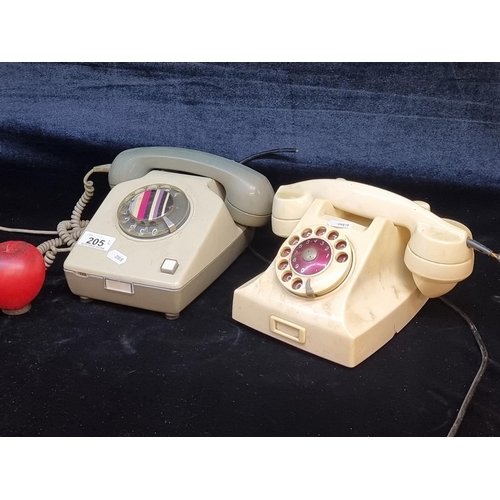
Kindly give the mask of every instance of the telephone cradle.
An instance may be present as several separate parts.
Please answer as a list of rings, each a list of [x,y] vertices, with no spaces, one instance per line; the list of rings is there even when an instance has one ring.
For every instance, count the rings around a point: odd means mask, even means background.
[[[473,271],[474,251],[465,244],[471,232],[461,223],[439,218],[424,202],[414,202],[385,190],[341,179],[322,179],[301,182],[279,188],[275,194],[272,210],[272,230],[280,237],[286,238],[270,266],[261,274],[234,291],[232,315],[234,319],[254,329],[286,343],[347,367],[355,367],[384,345],[412,319],[430,298],[445,294]]]
[[[164,313],[168,319],[177,318],[182,310],[226,269],[251,242],[255,228],[269,222],[274,192],[268,180],[262,175],[239,163],[207,153],[180,148],[150,147],[127,150],[119,154],[110,166],[109,183],[112,188],[64,262],[64,271],[70,290],[84,300],[95,299]]]

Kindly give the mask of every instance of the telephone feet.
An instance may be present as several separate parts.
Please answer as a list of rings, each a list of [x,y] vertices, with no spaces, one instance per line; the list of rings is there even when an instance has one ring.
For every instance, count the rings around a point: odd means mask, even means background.
[[[80,301],[83,303],[89,303],[93,301],[94,300],[88,297],[82,296],[80,296]]]
[[[165,315],[166,319],[171,320],[175,320],[179,318],[180,316],[180,314],[178,313],[165,313]]]
[[[31,304],[27,304],[27,305],[19,309],[14,310],[10,310],[2,309],[2,312],[7,315],[13,316],[17,315],[21,315],[27,312],[31,309]]]

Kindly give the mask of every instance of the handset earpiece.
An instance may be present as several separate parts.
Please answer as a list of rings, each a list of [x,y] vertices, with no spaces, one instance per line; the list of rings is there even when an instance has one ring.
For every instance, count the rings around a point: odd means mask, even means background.
[[[441,224],[432,225],[427,222],[418,222],[412,234],[405,251],[404,258],[405,264],[412,273],[415,282],[420,291],[427,297],[432,298],[438,297],[448,292],[460,281],[464,280],[472,273],[474,262],[474,251],[467,246],[467,240],[473,236],[468,228],[460,223],[449,219],[441,219],[430,212]]]
[[[271,185],[265,176],[237,162],[205,152],[181,148],[167,147],[145,147],[131,149],[121,152],[112,163],[109,174],[109,183],[111,187],[122,182],[141,177],[153,170],[166,170],[175,172],[188,173],[215,179],[223,186],[226,192],[225,203],[234,221],[245,226],[257,227],[265,225],[269,222],[274,191]]]

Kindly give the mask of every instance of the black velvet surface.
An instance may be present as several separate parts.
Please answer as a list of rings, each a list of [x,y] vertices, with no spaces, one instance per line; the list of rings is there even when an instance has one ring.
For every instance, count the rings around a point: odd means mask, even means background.
[[[249,154],[276,147],[298,147],[300,152],[252,162],[251,166],[268,177],[274,187],[304,179],[340,176],[390,189],[410,198],[427,200],[437,214],[469,225],[475,238],[496,250],[500,248],[497,213],[499,184],[499,64],[210,64],[0,64],[0,225],[52,230],[60,220],[67,219],[82,191],[82,178],[92,166],[111,162],[118,152],[132,147],[158,145],[193,148],[240,161]],[[226,272],[181,313],[179,320],[169,322],[160,314],[97,302],[84,304],[69,292],[62,270],[63,254],[49,270],[45,283],[30,312],[20,317],[0,316],[0,436],[446,436],[482,359],[466,322],[439,300],[430,300],[412,322],[381,350],[352,370],[289,347],[231,319],[232,291],[267,266],[246,250]],[[458,436],[500,436],[499,339],[500,266],[493,260],[477,254],[474,274],[446,296],[471,317],[485,341],[491,360],[458,432]],[[252,246],[270,259],[282,242],[267,227],[258,229]],[[88,219],[109,190],[105,175],[95,174],[96,194],[84,214]],[[0,240],[21,239],[37,244],[46,238],[0,233]]]

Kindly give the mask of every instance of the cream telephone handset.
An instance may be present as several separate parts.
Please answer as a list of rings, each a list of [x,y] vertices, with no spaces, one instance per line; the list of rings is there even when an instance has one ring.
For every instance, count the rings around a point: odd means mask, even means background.
[[[473,250],[466,245],[471,236],[470,231],[460,223],[439,218],[424,203],[412,201],[389,191],[341,179],[323,179],[306,181],[280,187],[275,194],[272,210],[272,226],[274,234],[286,238],[274,260],[267,270],[235,291],[233,302],[233,318],[259,331],[317,355],[349,367],[356,366],[387,342],[411,320],[429,298],[443,295],[471,274],[474,261]]]
[[[237,162],[211,154],[187,149],[164,147],[146,147],[124,151],[117,156],[109,168],[109,182],[112,189],[89,223],[64,263],[64,271],[71,291],[85,299],[97,299],[162,312],[169,318],[173,318],[222,273],[250,243],[255,228],[269,222],[274,192],[268,180],[259,173]]]

